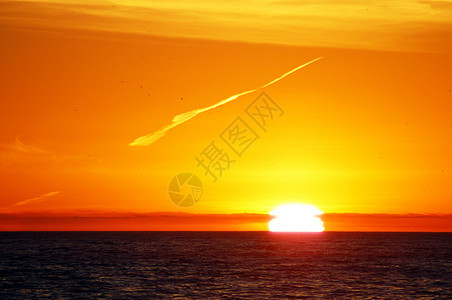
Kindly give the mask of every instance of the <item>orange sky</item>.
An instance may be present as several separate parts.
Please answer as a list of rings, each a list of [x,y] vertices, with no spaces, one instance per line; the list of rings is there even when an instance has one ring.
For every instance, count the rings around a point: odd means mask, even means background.
[[[326,230],[383,230],[452,231],[452,56],[452,1],[430,1],[342,2],[253,1],[216,4],[206,1],[183,1],[173,4],[163,1],[125,1],[4,1],[0,3],[0,230],[57,230],[60,220],[64,230],[213,230],[265,230],[266,214],[277,205],[289,202],[310,203],[325,212]],[[294,68],[322,55],[322,59],[263,90],[283,109],[284,114],[269,124],[267,132],[255,127],[260,137],[214,184],[196,164],[195,158],[239,116],[246,118],[245,108],[261,93],[256,92],[199,115],[175,128],[150,146],[135,147],[128,145],[134,140],[168,125],[174,116],[191,110],[210,106],[232,95],[258,87]],[[168,199],[168,183],[180,172],[194,172],[204,184],[203,198],[193,207],[179,208]],[[168,213],[188,213],[191,217],[208,215],[204,222],[181,222],[160,217]],[[149,214],[139,222],[102,222],[101,217]],[[242,213],[259,215],[258,221],[240,217]],[[82,226],[76,219],[92,217],[94,211],[95,218]]]

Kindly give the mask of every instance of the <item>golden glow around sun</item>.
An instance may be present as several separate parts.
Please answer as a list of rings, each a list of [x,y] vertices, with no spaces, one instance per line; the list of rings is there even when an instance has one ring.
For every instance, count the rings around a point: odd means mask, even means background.
[[[275,232],[319,232],[324,231],[323,223],[318,216],[324,213],[312,205],[304,204],[283,204],[269,213],[275,218],[271,220],[268,225],[270,231]]]

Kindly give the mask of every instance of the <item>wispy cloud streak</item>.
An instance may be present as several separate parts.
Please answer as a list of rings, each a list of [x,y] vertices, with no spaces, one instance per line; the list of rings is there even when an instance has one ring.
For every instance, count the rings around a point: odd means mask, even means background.
[[[60,191],[57,191],[53,192],[47,193],[37,197],[32,198],[15,203],[13,206],[21,206],[27,204],[31,202],[33,202],[46,199],[47,198],[56,195],[60,193]]]
[[[153,133],[148,134],[144,136],[139,137],[129,144],[129,146],[146,146],[150,145],[159,139],[165,136],[166,132],[179,125],[193,118],[201,113],[208,111],[221,106],[238,98],[269,86],[279,81],[302,68],[307,66],[317,61],[323,57],[319,57],[295,68],[275,79],[257,88],[236,94],[225,99],[213,105],[203,108],[196,109],[191,111],[180,114],[175,116],[170,124]]]
[[[0,145],[4,148],[18,152],[32,154],[44,154],[49,153],[48,151],[34,145],[24,143],[18,138],[20,137],[16,137],[15,141],[11,144],[4,145]]]

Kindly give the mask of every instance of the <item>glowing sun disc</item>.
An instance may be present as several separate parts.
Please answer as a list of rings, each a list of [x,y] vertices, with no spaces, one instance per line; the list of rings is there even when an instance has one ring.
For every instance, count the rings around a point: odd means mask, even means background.
[[[323,223],[318,216],[324,213],[312,205],[304,204],[284,204],[271,211],[269,214],[276,217],[270,221],[268,225],[270,231],[275,232],[319,232],[324,231]]]

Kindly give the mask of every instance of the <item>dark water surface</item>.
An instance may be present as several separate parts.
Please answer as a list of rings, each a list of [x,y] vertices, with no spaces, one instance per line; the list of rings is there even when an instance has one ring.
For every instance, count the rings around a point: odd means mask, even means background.
[[[433,299],[452,299],[452,233],[356,233],[332,232],[295,234],[262,232],[0,232],[0,299],[47,298],[114,298],[118,299],[135,298],[187,298],[191,299],[242,298],[375,298],[398,299],[414,298]]]

